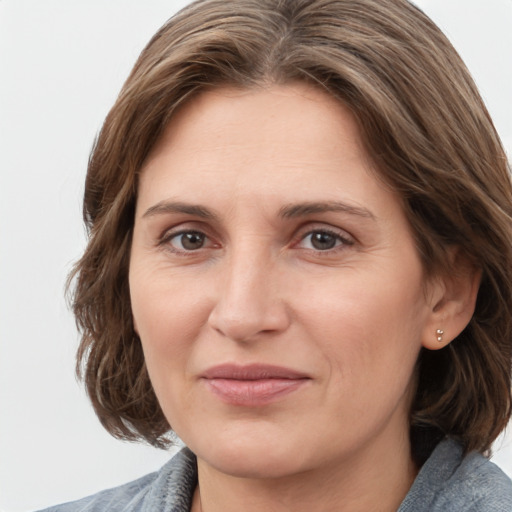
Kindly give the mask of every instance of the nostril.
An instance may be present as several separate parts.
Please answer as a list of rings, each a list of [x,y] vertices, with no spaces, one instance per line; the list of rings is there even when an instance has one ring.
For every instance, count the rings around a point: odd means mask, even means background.
[[[267,250],[261,248],[261,239],[257,239],[258,245],[244,245],[241,249],[241,241],[237,246],[237,250],[232,250],[224,261],[224,265],[219,270],[216,293],[208,321],[210,326],[225,337],[234,341],[243,342],[254,340],[258,336],[279,332],[287,328],[289,320],[282,291],[274,274],[275,268],[269,260]]]
[[[223,336],[234,341],[241,342],[249,342],[262,335],[267,335],[283,331],[287,328],[289,323],[288,316],[284,307],[275,304],[271,306],[256,308],[241,308],[239,304],[234,306],[227,304],[219,304],[211,312],[208,323],[212,328]]]

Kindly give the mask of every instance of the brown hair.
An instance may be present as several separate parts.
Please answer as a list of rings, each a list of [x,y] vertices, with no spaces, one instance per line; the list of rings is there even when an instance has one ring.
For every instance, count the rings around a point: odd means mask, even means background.
[[[315,84],[347,105],[357,118],[365,145],[384,179],[400,194],[427,272],[451,272],[447,248],[455,245],[483,274],[474,316],[465,330],[445,350],[421,352],[418,363],[418,385],[411,412],[411,433],[416,460],[422,461],[440,438],[446,435],[458,438],[467,450],[487,451],[511,415],[512,309],[512,194],[506,158],[490,117],[465,66],[445,36],[418,8],[403,0],[204,0],[195,2],[167,22],[144,49],[103,126],[91,154],[85,187],[84,216],[90,237],[87,249],[75,268],[74,310],[82,335],[77,367],[101,422],[116,438],[143,439],[156,446],[165,446],[170,429],[151,386],[140,343],[133,329],[127,276],[139,169],[177,107],[204,89],[228,84],[248,88],[300,80]]]

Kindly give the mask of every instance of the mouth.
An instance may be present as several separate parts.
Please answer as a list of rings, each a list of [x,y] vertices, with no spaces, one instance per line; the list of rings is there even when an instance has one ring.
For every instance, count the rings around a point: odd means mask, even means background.
[[[307,375],[288,368],[270,365],[255,365],[241,366],[230,364],[211,367],[202,374],[201,378],[212,393],[225,403],[238,406],[255,407],[266,405],[277,401],[298,390],[312,380]]]

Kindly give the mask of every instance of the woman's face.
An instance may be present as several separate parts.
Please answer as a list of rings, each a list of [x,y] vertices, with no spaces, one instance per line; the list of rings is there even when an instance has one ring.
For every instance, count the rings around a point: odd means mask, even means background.
[[[181,108],[146,161],[141,174],[129,274],[133,314],[156,395],[171,426],[203,463],[227,474],[243,476],[282,476],[329,465],[393,456],[399,448],[408,450],[408,417],[414,368],[423,339],[435,336],[431,300],[425,290],[423,272],[411,232],[397,196],[378,180],[362,147],[355,122],[348,110],[323,92],[304,85],[288,85],[259,90],[219,89],[204,93]]]

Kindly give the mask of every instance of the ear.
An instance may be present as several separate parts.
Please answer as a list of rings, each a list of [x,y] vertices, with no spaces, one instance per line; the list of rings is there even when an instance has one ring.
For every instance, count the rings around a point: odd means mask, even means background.
[[[463,331],[470,321],[474,313],[482,272],[469,262],[459,249],[454,248],[450,255],[450,265],[442,275],[438,275],[429,282],[428,293],[430,312],[424,327],[422,339],[422,346],[430,350],[437,350],[445,347]]]

